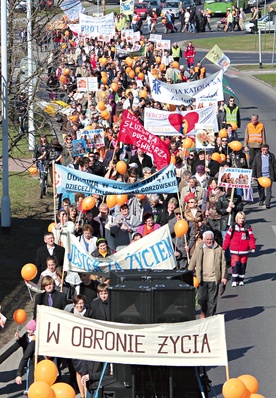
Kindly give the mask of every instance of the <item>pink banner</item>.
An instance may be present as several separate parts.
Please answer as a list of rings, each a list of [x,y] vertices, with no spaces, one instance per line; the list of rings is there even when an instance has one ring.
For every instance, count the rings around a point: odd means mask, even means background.
[[[154,163],[159,170],[167,166],[170,162],[171,156],[168,147],[160,138],[144,129],[143,125],[140,122],[136,117],[129,112],[130,111],[124,110],[123,116],[118,137],[118,140],[127,144],[131,144],[136,146],[145,152],[153,155]]]

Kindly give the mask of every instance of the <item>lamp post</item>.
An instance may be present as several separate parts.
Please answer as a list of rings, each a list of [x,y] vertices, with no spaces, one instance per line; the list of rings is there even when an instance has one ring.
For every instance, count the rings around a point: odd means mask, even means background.
[[[33,151],[35,147],[35,136],[34,121],[33,98],[33,76],[32,78],[34,72],[33,68],[32,39],[32,0],[27,0],[27,46],[28,68],[28,77],[29,81],[28,92],[28,96],[31,102],[28,108],[28,133],[29,151]]]
[[[2,64],[1,73],[1,90],[2,112],[2,159],[3,177],[2,184],[1,215],[1,228],[9,228],[11,224],[10,204],[9,189],[9,173],[8,162],[9,158],[8,153],[8,72],[7,49],[8,38],[7,13],[7,0],[1,0],[1,60]]]

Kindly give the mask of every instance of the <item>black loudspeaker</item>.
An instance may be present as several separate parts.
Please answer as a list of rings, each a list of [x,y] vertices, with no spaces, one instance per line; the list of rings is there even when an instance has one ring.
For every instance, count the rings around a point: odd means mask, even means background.
[[[157,269],[153,270],[126,270],[114,271],[110,272],[110,285],[112,286],[124,283],[130,281],[147,281],[172,280],[174,279],[179,280],[193,286],[193,272],[188,270],[162,270]]]
[[[110,299],[110,307],[111,321],[115,322],[139,324],[160,323],[171,323],[187,321],[195,319],[195,288],[189,285],[176,280],[163,280],[158,283],[154,281],[127,281],[127,283],[111,286],[109,291]]]

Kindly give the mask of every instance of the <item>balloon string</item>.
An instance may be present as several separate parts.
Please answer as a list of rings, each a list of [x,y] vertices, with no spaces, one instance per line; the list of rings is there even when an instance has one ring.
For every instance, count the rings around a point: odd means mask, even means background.
[[[29,287],[28,285],[27,287],[28,291],[31,301],[33,301],[33,299],[30,288]]]

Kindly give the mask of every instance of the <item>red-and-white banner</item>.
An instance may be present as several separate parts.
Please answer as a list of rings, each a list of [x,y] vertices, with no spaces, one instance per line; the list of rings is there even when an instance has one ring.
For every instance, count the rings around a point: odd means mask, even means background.
[[[131,144],[136,146],[142,150],[147,153],[152,154],[154,161],[155,165],[159,170],[167,166],[170,162],[171,157],[170,152],[167,145],[161,139],[155,135],[147,131],[136,117],[128,111],[124,110],[123,116],[118,137],[118,140],[127,144]]]

